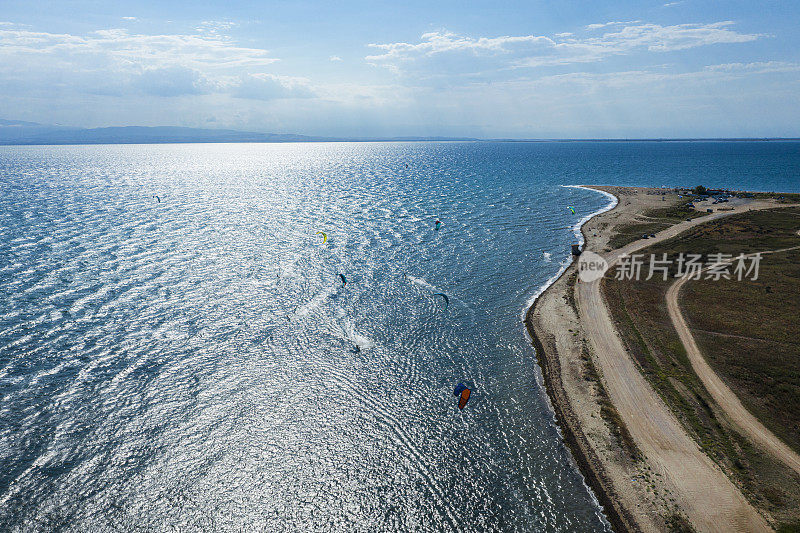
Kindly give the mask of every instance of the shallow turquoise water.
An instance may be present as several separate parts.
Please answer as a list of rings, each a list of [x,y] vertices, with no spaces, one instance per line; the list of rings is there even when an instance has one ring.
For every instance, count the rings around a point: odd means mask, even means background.
[[[577,221],[609,203],[602,195],[561,185],[581,183],[726,186],[763,190],[800,190],[798,143],[345,143],[337,144],[154,145],[0,148],[0,530],[161,530],[174,525],[186,530],[525,531],[601,531],[609,528],[559,438],[521,319],[532,298],[568,257]],[[472,385],[474,395],[461,413],[451,390],[459,380]],[[436,292],[449,295],[447,310]],[[325,245],[315,231],[328,232]]]

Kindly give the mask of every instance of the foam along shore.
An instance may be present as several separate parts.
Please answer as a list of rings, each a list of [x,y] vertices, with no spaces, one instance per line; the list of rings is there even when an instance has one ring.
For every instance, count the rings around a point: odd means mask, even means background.
[[[588,483],[605,509],[608,519],[617,531],[660,531],[689,525],[699,531],[770,531],[769,525],[721,470],[694,442],[640,372],[616,331],[600,292],[600,280],[588,283],[577,281],[577,265],[573,262],[533,303],[526,315],[526,324],[536,350],[549,396],[565,439]],[[600,254],[611,266],[623,253],[631,253],[659,241],[673,237],[698,224],[735,213],[774,206],[770,201],[746,200],[723,212],[718,211],[679,222],[656,233],[654,238],[636,240],[612,250],[609,243],[621,229],[647,220],[646,211],[678,204],[678,194],[668,190],[618,187],[588,187],[618,199],[614,208],[587,219],[581,228],[585,249]]]

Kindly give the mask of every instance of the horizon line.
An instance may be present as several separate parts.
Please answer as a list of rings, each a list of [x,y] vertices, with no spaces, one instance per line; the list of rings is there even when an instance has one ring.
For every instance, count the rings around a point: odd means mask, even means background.
[[[310,138],[289,140],[271,139],[214,140],[210,139],[146,140],[92,141],[82,140],[53,142],[39,141],[17,142],[0,140],[0,146],[28,146],[99,145],[200,144],[252,144],[355,143],[416,142],[514,143],[564,143],[587,142],[747,142],[800,142],[800,137],[682,137],[670,138],[666,137],[618,138],[474,138],[435,136],[381,137],[370,137],[354,138],[342,137],[330,138],[305,136]],[[289,136],[296,134],[276,134]]]

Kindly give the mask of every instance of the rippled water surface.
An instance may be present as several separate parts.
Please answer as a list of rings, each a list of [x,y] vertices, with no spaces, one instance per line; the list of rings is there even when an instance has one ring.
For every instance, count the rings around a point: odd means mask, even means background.
[[[608,183],[647,185],[698,183],[768,189],[797,190],[797,144],[517,144],[483,143],[340,144],[0,147],[0,530],[142,530],[339,530],[372,531],[496,530],[599,531],[609,527],[560,441],[521,320],[526,305],[566,259],[577,220],[608,204],[607,197],[561,184]],[[459,413],[452,389],[461,380],[474,388],[468,407]],[[449,308],[434,293],[448,294]],[[432,231],[437,216],[444,226]]]

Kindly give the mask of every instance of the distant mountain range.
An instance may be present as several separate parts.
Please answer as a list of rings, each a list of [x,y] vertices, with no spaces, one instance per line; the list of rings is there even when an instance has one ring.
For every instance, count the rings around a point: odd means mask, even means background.
[[[46,125],[38,123],[0,119],[0,145],[73,144],[203,143],[239,143],[318,142],[349,141],[423,141],[446,140],[474,141],[478,138],[423,137],[365,138],[341,138],[310,136],[291,134],[262,133],[220,129],[209,129],[167,126],[150,127],[134,126],[93,128],[89,129],[81,128]]]
[[[305,136],[307,135],[246,132],[231,130],[165,126],[151,127],[135,126],[92,128],[82,128],[48,125],[30,122],[0,119],[0,145],[132,144],[183,143],[269,143],[292,142],[359,142],[382,141],[481,141],[529,142],[632,141],[693,141],[716,140],[738,141],[767,140],[799,140],[795,139],[733,138],[709,139],[696,138],[672,139],[483,139],[464,137],[425,136],[360,138]]]

